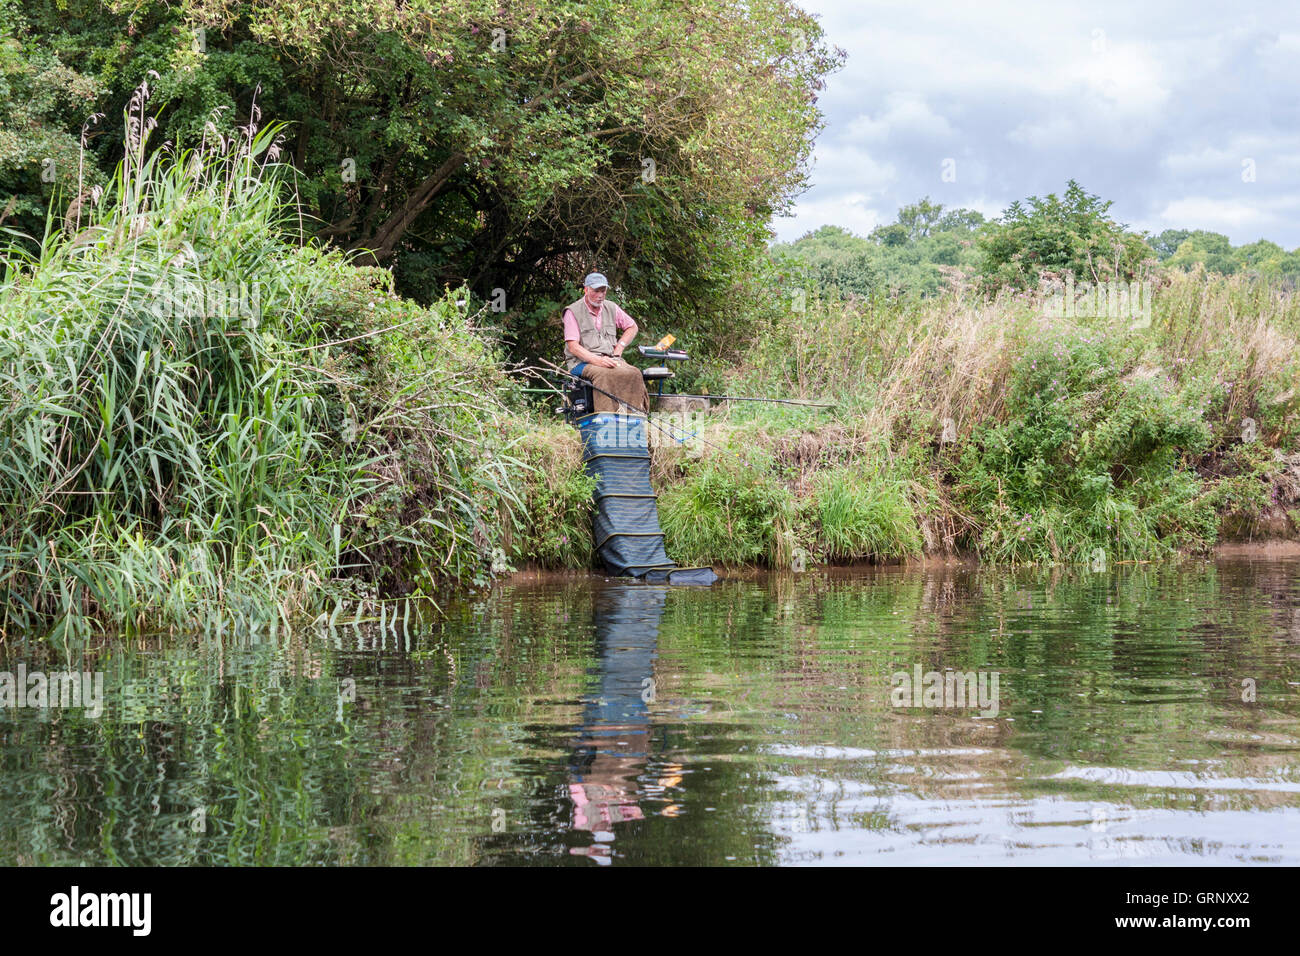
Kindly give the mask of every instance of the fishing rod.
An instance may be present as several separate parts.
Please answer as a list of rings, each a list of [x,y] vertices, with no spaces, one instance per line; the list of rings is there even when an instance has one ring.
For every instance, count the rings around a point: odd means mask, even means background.
[[[799,400],[759,397],[684,393],[672,392],[668,397],[697,398],[736,401],[750,401],[789,404],[804,407],[829,408],[837,407],[836,404],[816,403]]]
[[[793,399],[761,397],[670,392],[667,397],[722,400],[733,401],[749,401],[793,405],[797,407],[832,408],[838,407],[836,403],[819,403]],[[623,404],[628,405],[623,400],[597,388],[587,379],[581,379],[582,382]],[[576,378],[572,373],[544,359],[539,359],[563,374]],[[660,398],[665,397],[662,392],[656,392],[651,397]],[[540,390],[525,390],[529,391],[542,391]]]

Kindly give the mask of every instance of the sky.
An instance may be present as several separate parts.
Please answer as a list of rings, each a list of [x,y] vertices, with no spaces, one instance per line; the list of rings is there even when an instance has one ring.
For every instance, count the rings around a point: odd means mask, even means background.
[[[1109,214],[1134,229],[1201,228],[1227,234],[1235,245],[1266,237],[1290,250],[1300,246],[1300,3],[1147,3],[869,2],[801,0],[799,5],[819,18],[829,43],[847,51],[845,66],[830,76],[818,102],[826,124],[816,141],[808,191],[797,199],[791,216],[773,220],[778,241],[790,241],[825,224],[840,225],[860,235],[894,220],[899,207],[927,196],[949,208],[968,207],[996,217],[1015,199],[1063,192],[1070,178],[1112,204]]]

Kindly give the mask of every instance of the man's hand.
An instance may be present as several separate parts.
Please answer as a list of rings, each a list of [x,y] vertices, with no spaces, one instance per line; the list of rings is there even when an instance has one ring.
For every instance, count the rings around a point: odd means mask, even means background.
[[[600,356],[595,356],[591,364],[595,364],[601,367],[610,368],[616,368],[622,359]]]

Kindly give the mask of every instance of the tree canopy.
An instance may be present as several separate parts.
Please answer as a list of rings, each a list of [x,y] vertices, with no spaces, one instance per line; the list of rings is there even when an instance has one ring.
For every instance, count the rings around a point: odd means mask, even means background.
[[[1156,257],[1140,236],[1130,232],[1107,214],[1112,203],[1089,193],[1072,179],[1061,197],[1054,194],[1013,202],[997,221],[998,228],[985,231],[978,242],[983,256],[980,271],[986,288],[1029,288],[1037,285],[1041,272],[1071,273],[1080,281],[1130,280],[1136,278],[1148,262],[1156,262]]]
[[[932,295],[944,287],[946,267],[973,267],[978,259],[972,243],[976,232],[985,222],[980,212],[968,209],[947,210],[927,197],[899,209],[895,222],[875,228],[865,239],[837,226],[824,226],[794,242],[773,246],[772,255],[789,269],[804,275],[820,291],[867,296],[876,293]]]
[[[151,69],[156,100],[164,101],[157,139],[193,146],[205,135],[231,137],[256,114],[293,123],[281,157],[296,169],[307,231],[393,268],[399,291],[425,301],[462,282],[483,298],[505,303],[504,331],[536,342],[589,267],[606,272],[629,309],[689,319],[714,313],[763,249],[766,223],[805,188],[810,144],[821,124],[816,95],[844,53],[826,48],[817,21],[787,0],[665,0],[497,3],[480,0],[300,0],[271,4],[213,0],[2,0],[16,15],[3,42],[11,61],[21,49],[26,64],[16,81],[72,90],[74,74],[87,79],[71,102],[37,101],[28,109],[56,135],[73,136],[93,108],[106,114],[95,158],[102,169],[112,169],[123,104]],[[34,234],[51,185],[34,181],[22,156],[7,169],[22,204],[9,223]],[[75,188],[75,172],[57,161],[63,186]],[[3,128],[34,121],[9,110]]]

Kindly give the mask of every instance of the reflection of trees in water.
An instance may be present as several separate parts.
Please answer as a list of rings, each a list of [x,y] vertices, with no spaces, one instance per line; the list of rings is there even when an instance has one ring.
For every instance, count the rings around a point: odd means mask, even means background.
[[[137,639],[108,656],[67,661],[46,650],[10,648],[0,667],[9,670],[20,657],[29,669],[104,669],[104,714],[96,720],[79,711],[0,715],[0,779],[0,862],[157,864],[170,865],[261,862],[287,864],[338,861],[327,840],[307,837],[329,813],[329,795],[350,793],[354,777],[342,747],[328,747],[322,736],[334,737],[335,687],[320,680],[326,669],[321,648],[299,638],[189,642],[169,636]],[[293,833],[296,839],[266,844],[268,832]],[[303,760],[305,739],[321,748]],[[315,728],[330,728],[318,738]]]
[[[709,590],[602,584],[589,577],[510,588],[449,606],[440,628],[405,644],[339,627],[340,643],[314,632],[272,642],[162,640],[115,648],[104,679],[109,712],[97,722],[75,714],[0,716],[0,862],[321,863],[554,862],[574,847],[612,847],[618,856],[645,863],[770,859],[776,850],[770,806],[806,784],[813,820],[836,820],[837,807],[853,805],[853,782],[935,798],[968,799],[970,779],[1014,793],[1065,761],[1143,770],[1181,759],[1211,760],[1215,774],[1245,778],[1297,773],[1288,747],[1296,725],[1300,599],[1295,561],[1113,567],[1102,575],[1074,569],[1015,571],[952,567],[770,577],[721,583]],[[913,665],[1002,670],[1002,721],[974,721],[966,713],[898,711],[888,705],[889,674]],[[1295,805],[1293,794],[1232,791],[1182,797],[1186,809]],[[1076,780],[1069,789],[1088,799],[1115,799],[1112,785]],[[339,722],[338,682],[354,678],[358,697]],[[1160,787],[1123,790],[1137,806],[1160,806]],[[820,760],[807,749],[834,741],[849,753]],[[1240,701],[1242,677],[1259,680],[1257,705]],[[0,651],[35,667],[36,652],[11,646]],[[208,807],[207,831],[191,830],[191,810]],[[856,819],[857,826],[890,826],[883,803],[875,823]],[[496,809],[504,812],[505,832],[489,829]],[[762,746],[777,739],[793,748],[788,753]]]

